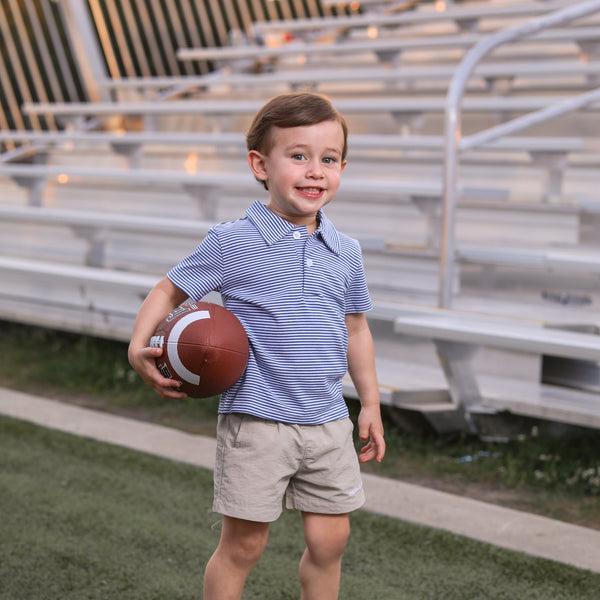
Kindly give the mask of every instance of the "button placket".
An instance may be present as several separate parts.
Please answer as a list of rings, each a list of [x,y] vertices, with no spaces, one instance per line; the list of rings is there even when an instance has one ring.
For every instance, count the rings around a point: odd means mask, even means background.
[[[315,262],[311,256],[314,256],[316,240],[314,236],[308,238],[304,248],[304,291],[309,297],[315,293],[315,274],[313,270]]]
[[[305,287],[306,283],[306,261],[304,257],[306,250],[307,240],[304,240],[305,243],[301,246],[297,246],[296,252],[299,261],[300,271],[299,275],[300,275],[301,280],[300,280],[302,288],[302,294],[304,294]],[[301,241],[303,237],[303,234],[301,230],[294,230],[292,233],[292,238],[297,241]]]
[[[313,244],[313,240],[309,237],[306,242],[304,249],[304,261],[305,269],[312,267],[313,263],[313,259],[309,258],[311,247],[312,249]]]

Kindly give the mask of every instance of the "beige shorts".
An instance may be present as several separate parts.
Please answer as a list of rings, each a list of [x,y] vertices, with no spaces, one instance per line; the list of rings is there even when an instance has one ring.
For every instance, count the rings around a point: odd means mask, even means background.
[[[350,419],[346,418],[321,425],[292,425],[257,418],[250,415],[234,413],[219,416],[217,431],[217,453],[214,480],[215,485],[213,510],[224,515],[252,521],[271,522],[280,517],[283,501],[287,508],[322,514],[344,514],[360,508],[365,501],[358,458],[352,439],[353,425]]]

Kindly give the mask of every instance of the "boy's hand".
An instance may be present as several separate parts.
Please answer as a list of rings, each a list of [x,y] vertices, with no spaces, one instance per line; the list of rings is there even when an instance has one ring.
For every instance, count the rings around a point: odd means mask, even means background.
[[[380,463],[385,454],[386,445],[384,438],[384,432],[379,405],[375,407],[371,408],[363,407],[358,417],[359,435],[360,441],[367,444],[361,450],[359,458],[361,463],[365,463],[374,459]]]
[[[153,388],[156,393],[163,398],[168,399],[181,399],[187,397],[187,394],[179,391],[180,382],[176,380],[163,377],[156,365],[155,359],[162,355],[163,350],[161,348],[149,347],[134,349],[130,349],[129,354],[129,361],[132,366],[149,386]]]

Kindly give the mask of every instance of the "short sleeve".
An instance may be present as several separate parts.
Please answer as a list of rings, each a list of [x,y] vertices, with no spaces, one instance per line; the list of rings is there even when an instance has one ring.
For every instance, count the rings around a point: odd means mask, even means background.
[[[223,262],[218,233],[212,228],[205,239],[197,247],[194,252],[172,268],[167,274],[170,281],[194,300],[199,300],[211,291],[220,291],[223,280]]]
[[[354,264],[353,276],[349,283],[346,299],[345,310],[346,313],[360,313],[368,311],[373,308],[373,304],[369,292],[366,279],[360,246],[357,241],[352,240],[352,261]]]

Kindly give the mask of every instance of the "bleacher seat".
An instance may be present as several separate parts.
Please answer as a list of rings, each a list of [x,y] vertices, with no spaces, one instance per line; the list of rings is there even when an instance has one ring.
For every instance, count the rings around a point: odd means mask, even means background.
[[[0,142],[18,149],[0,157],[0,316],[126,340],[141,300],[168,266],[192,250],[214,221],[235,219],[252,200],[266,196],[245,165],[244,131],[253,113],[275,92],[314,86],[327,91],[348,120],[351,129],[349,163],[338,198],[326,210],[338,227],[360,240],[375,308],[369,316],[374,333],[383,402],[407,414],[419,413],[438,431],[464,430],[482,433],[489,418],[503,411],[583,426],[600,427],[600,398],[594,378],[600,358],[600,255],[598,102],[565,117],[498,140],[461,155],[452,309],[437,309],[444,145],[443,122],[448,81],[465,51],[506,19],[532,18],[573,2],[461,3],[433,16],[431,8],[387,15],[385,11],[313,23],[327,28],[338,23],[344,31],[352,18],[361,27],[337,40],[337,28],[328,43],[293,43],[276,48],[254,45],[179,51],[194,60],[249,59],[254,72],[219,70],[203,76],[122,78],[98,82],[115,100],[98,102],[26,102],[22,113],[34,119],[50,116],[67,125],[65,131],[1,131]],[[503,51],[477,66],[462,106],[462,141],[508,116],[538,110],[597,85],[600,64],[593,54],[600,30],[593,19],[540,34],[538,40]],[[368,20],[380,27],[402,27],[406,35],[363,39]],[[293,64],[297,53],[322,55],[325,49],[335,55],[334,62]],[[402,52],[400,65],[381,67],[373,52],[388,60]],[[583,382],[576,367],[584,364],[591,376]],[[548,371],[558,360],[561,376],[549,377]],[[268,27],[304,27],[298,20]],[[405,135],[409,122],[421,135]],[[349,381],[344,382],[347,395],[357,395]],[[441,28],[428,30],[433,19]]]

